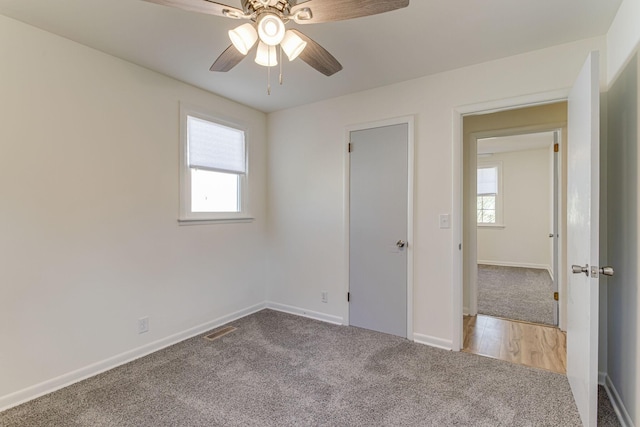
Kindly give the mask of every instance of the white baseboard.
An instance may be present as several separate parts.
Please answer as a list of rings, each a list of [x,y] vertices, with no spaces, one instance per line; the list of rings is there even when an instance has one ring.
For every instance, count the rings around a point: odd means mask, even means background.
[[[451,350],[453,346],[451,340],[446,340],[430,336],[417,333],[413,333],[413,341],[417,343],[434,347],[446,350]]]
[[[525,268],[540,269],[547,270],[553,280],[553,272],[551,266],[543,264],[527,263],[520,262],[500,261],[496,261],[478,260],[477,264],[491,265],[494,266],[517,267]]]
[[[265,309],[265,303],[260,303],[221,317],[181,332],[95,363],[57,377],[4,396],[0,396],[0,412],[28,401],[55,391],[137,359],[203,333],[227,323]]]
[[[599,371],[598,374],[598,384],[604,386],[606,385],[606,380],[607,374],[608,373]]]
[[[518,262],[502,261],[498,261],[478,260],[476,264],[480,264],[496,266],[517,267],[538,269],[551,270],[550,265],[530,263]]]
[[[283,304],[267,301],[265,304],[265,308],[273,309],[274,310],[309,318],[321,321],[338,325],[344,325],[344,320],[342,317],[330,315],[323,313],[317,312]]]
[[[602,384],[604,386],[610,401],[622,427],[635,427],[632,419],[620,397],[610,377],[605,373],[599,373],[599,381],[603,378]]]

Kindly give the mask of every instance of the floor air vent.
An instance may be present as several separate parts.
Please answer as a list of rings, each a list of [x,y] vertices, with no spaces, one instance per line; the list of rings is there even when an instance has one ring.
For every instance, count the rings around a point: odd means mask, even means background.
[[[213,341],[232,332],[236,330],[238,328],[231,326],[227,326],[205,336],[204,338],[210,341]]]

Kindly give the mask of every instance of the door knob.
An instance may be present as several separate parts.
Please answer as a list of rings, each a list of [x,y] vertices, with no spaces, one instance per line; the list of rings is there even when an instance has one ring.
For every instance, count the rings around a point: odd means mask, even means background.
[[[553,238],[554,236],[553,232],[552,234],[551,232],[548,236],[549,238]]]
[[[583,273],[588,276],[589,276],[589,268],[588,263],[587,265],[583,267],[579,265],[572,265],[572,273],[574,274],[578,274]]]
[[[591,273],[592,277],[597,278],[599,273],[605,276],[614,276],[614,271],[613,267],[609,266],[602,267],[598,269],[598,266],[593,266]],[[585,273],[585,275],[589,276],[589,268],[588,264],[584,267],[577,265],[572,265],[572,272],[575,274]]]
[[[606,266],[599,269],[599,273],[606,276],[612,276],[614,275],[614,271],[613,267],[609,266]]]
[[[406,242],[402,240],[398,240],[396,243],[397,247],[402,248],[404,248],[406,246]]]

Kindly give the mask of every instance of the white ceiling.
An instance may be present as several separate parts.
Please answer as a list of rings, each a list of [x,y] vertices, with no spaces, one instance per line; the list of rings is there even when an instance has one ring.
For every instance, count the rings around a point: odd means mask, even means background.
[[[477,150],[478,155],[487,155],[506,152],[525,151],[546,148],[550,147],[554,142],[554,132],[539,132],[537,133],[523,134],[500,137],[485,138],[476,140],[478,145]]]
[[[188,12],[139,0],[0,0],[0,13],[226,97],[266,112],[274,111],[517,54],[577,40],[605,34],[622,0],[540,0],[530,1],[496,0],[411,0],[409,7],[389,13],[346,21],[309,25],[288,24],[299,29],[329,50],[345,67],[331,78],[320,74],[299,59],[291,63],[284,61],[284,86],[277,86],[277,75],[272,75],[273,87],[270,97],[266,92],[267,71],[248,58],[228,73],[211,73],[208,67],[230,43],[226,32],[240,24],[237,20]],[[240,7],[240,0],[227,0],[228,5]]]

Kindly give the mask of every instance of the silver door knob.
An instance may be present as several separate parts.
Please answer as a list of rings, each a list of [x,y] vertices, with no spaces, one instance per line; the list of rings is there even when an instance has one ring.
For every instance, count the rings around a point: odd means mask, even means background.
[[[551,232],[548,236],[549,238],[553,238],[554,236],[553,232],[552,234]]]
[[[583,273],[588,276],[589,276],[589,268],[588,263],[587,265],[583,267],[579,265],[572,265],[572,273],[574,274],[578,274]]]
[[[396,243],[397,247],[402,248],[404,248],[406,246],[406,242],[402,240],[398,240]]]
[[[613,267],[609,266],[606,266],[599,269],[599,273],[606,276],[612,276],[614,275],[614,271]]]

